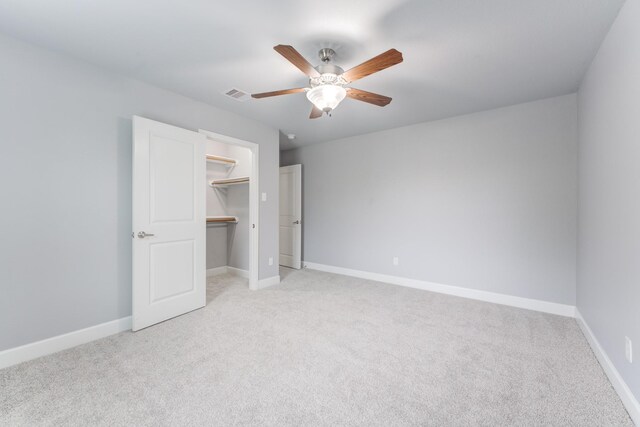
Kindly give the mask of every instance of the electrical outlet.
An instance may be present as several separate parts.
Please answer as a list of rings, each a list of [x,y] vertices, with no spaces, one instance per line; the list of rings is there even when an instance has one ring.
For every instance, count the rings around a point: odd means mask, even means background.
[[[629,337],[625,337],[625,356],[628,362],[631,363],[632,363],[632,342]]]
[[[268,265],[271,266],[273,265],[273,257],[269,257],[268,260]]]
[[[393,264],[394,266],[398,266],[399,264],[399,258],[397,257],[393,257]]]
[[[265,192],[261,193],[261,200],[264,202],[268,201],[267,200],[267,194],[268,193]]]

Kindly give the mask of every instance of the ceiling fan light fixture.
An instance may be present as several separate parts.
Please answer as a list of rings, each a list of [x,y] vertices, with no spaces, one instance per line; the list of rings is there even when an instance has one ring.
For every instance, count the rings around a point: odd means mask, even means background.
[[[344,87],[336,85],[329,85],[328,84],[314,87],[306,93],[307,99],[319,109],[327,113],[335,109],[346,96],[346,90]]]

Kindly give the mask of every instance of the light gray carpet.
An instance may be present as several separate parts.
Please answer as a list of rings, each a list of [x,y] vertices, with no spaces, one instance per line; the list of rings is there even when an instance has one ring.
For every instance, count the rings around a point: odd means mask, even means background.
[[[487,425],[622,426],[633,425],[573,319],[313,271],[283,271],[283,284],[263,291],[248,291],[245,279],[227,275],[210,278],[208,307],[136,333],[127,332],[0,371],[0,426],[41,425],[383,425]]]

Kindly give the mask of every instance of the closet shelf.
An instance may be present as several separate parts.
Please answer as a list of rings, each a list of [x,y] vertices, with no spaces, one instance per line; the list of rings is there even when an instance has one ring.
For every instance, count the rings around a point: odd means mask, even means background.
[[[246,177],[238,177],[234,178],[220,179],[212,180],[209,184],[213,187],[217,187],[231,185],[248,183],[249,181],[249,177],[245,176]]]
[[[235,216],[208,216],[206,219],[207,224],[222,223],[238,223],[238,218]]]
[[[207,161],[224,164],[225,165],[229,166],[233,166],[237,165],[237,160],[230,158],[209,154],[207,154],[206,157]]]

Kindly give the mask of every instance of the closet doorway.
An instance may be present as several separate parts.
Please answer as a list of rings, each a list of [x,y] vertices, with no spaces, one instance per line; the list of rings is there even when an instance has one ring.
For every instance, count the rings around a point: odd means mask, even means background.
[[[207,179],[206,202],[206,263],[207,275],[213,275],[225,272],[248,278],[250,289],[258,289],[259,193],[259,148],[258,144],[200,129],[199,134],[206,136],[205,148],[207,161],[206,171]]]
[[[132,330],[136,331],[205,306],[206,302],[206,275],[212,269],[248,277],[250,289],[258,289],[258,176],[259,153],[257,144],[202,130],[196,132],[134,115],[133,121],[132,219]],[[206,235],[212,232],[222,237],[209,246]]]

